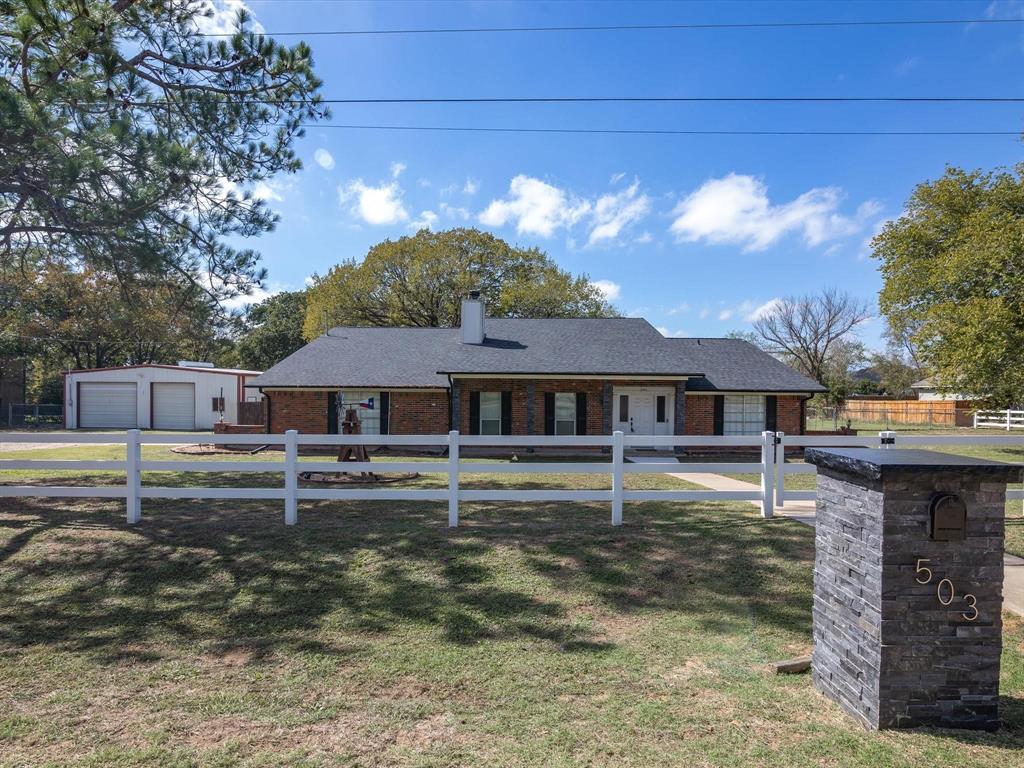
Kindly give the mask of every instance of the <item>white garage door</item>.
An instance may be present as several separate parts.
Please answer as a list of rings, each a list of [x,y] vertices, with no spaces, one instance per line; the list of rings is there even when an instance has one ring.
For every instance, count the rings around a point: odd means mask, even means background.
[[[104,428],[125,429],[137,427],[137,387],[136,383],[81,382],[78,390],[79,402],[78,406],[79,428]]]
[[[191,383],[175,383],[166,382],[153,384],[153,428],[169,430],[195,430],[195,385]]]

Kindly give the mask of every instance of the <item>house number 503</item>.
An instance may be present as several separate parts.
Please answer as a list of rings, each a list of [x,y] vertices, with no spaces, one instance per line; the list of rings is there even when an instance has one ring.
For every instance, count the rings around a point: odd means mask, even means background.
[[[954,584],[947,578],[943,578],[937,582],[936,591],[937,600],[944,606],[952,604],[956,598],[956,592]],[[914,580],[919,584],[929,584],[934,576],[932,570],[925,565],[931,559],[918,558],[915,569],[917,575]],[[968,604],[968,610],[962,613],[962,617],[968,621],[973,621],[978,618],[979,612],[976,606],[976,597],[972,594],[963,594],[962,599]]]

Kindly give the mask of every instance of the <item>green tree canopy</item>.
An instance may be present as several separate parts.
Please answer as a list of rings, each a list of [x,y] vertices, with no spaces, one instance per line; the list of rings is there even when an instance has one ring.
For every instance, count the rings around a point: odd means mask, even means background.
[[[461,298],[473,290],[480,291],[491,317],[590,317],[613,316],[617,313],[585,275],[576,277],[563,270],[538,248],[521,249],[480,230],[461,228],[436,233],[426,230],[395,241],[388,240],[371,248],[363,261],[348,260],[334,267],[323,277],[316,276],[309,292],[304,331],[307,340],[322,334],[326,327],[335,325],[449,327],[458,325]]]
[[[910,335],[921,363],[944,392],[966,392],[991,406],[1002,407],[1024,403],[1024,163],[1014,169],[985,172],[948,168],[941,179],[917,186],[901,217],[889,223],[873,241],[874,254],[880,261],[884,284],[879,303],[895,334]]]
[[[305,342],[302,333],[306,309],[306,291],[279,293],[249,308],[241,320],[242,328],[235,347],[235,361],[241,367],[256,370],[266,370],[303,346]]]
[[[219,299],[249,290],[264,278],[256,252],[227,245],[225,237],[256,235],[272,228],[277,218],[252,190],[278,172],[292,172],[301,167],[292,147],[303,123],[323,116],[310,50],[303,42],[289,49],[251,30],[249,15],[239,11],[234,36],[203,37],[198,24],[211,7],[203,0],[0,0],[0,222],[0,263],[13,264],[40,250],[68,264],[84,265],[122,278],[143,273],[163,278],[179,274]]]

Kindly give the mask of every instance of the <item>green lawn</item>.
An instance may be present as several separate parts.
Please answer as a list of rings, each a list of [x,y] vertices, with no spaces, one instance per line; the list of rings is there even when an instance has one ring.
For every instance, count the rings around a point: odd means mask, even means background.
[[[814,691],[807,675],[775,677],[765,665],[809,651],[813,530],[789,520],[761,521],[754,506],[740,503],[626,505],[624,527],[610,528],[608,504],[463,504],[461,528],[448,531],[444,503],[301,503],[298,527],[285,528],[279,503],[144,500],[142,523],[129,528],[123,524],[123,501],[0,498],[0,766],[180,766],[983,766],[1019,764],[1024,744],[1024,626],[1007,616],[1003,672],[1005,728],[996,735],[937,731],[867,733]],[[606,477],[483,475],[473,483],[605,488]],[[224,474],[217,483],[279,482],[279,476]],[[669,477],[632,476],[638,487],[686,487]],[[61,477],[60,483],[121,482],[115,474]],[[163,472],[145,481],[176,484],[210,479]],[[443,476],[425,476],[407,487],[440,484]],[[164,457],[166,449],[153,447],[146,457]]]

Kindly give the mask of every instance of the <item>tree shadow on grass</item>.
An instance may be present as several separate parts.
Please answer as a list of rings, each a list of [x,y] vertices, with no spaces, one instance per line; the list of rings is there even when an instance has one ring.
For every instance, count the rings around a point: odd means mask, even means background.
[[[462,528],[449,531],[441,505],[426,503],[303,503],[298,526],[284,527],[280,510],[261,502],[152,500],[145,502],[142,522],[129,528],[123,522],[123,501],[1,500],[0,549],[7,557],[0,579],[0,642],[16,646],[37,644],[90,652],[114,662],[141,644],[169,643],[211,650],[245,645],[258,658],[278,650],[356,656],[374,636],[402,631],[439,632],[445,641],[461,645],[518,638],[540,642],[565,652],[602,652],[615,645],[577,611],[581,604],[597,604],[601,610],[632,616],[652,609],[692,614],[707,631],[730,632],[749,627],[753,604],[757,620],[796,632],[810,633],[809,535],[786,523],[766,523],[717,505],[640,505],[627,507],[628,525],[612,530],[604,504],[516,504],[464,505]]]

